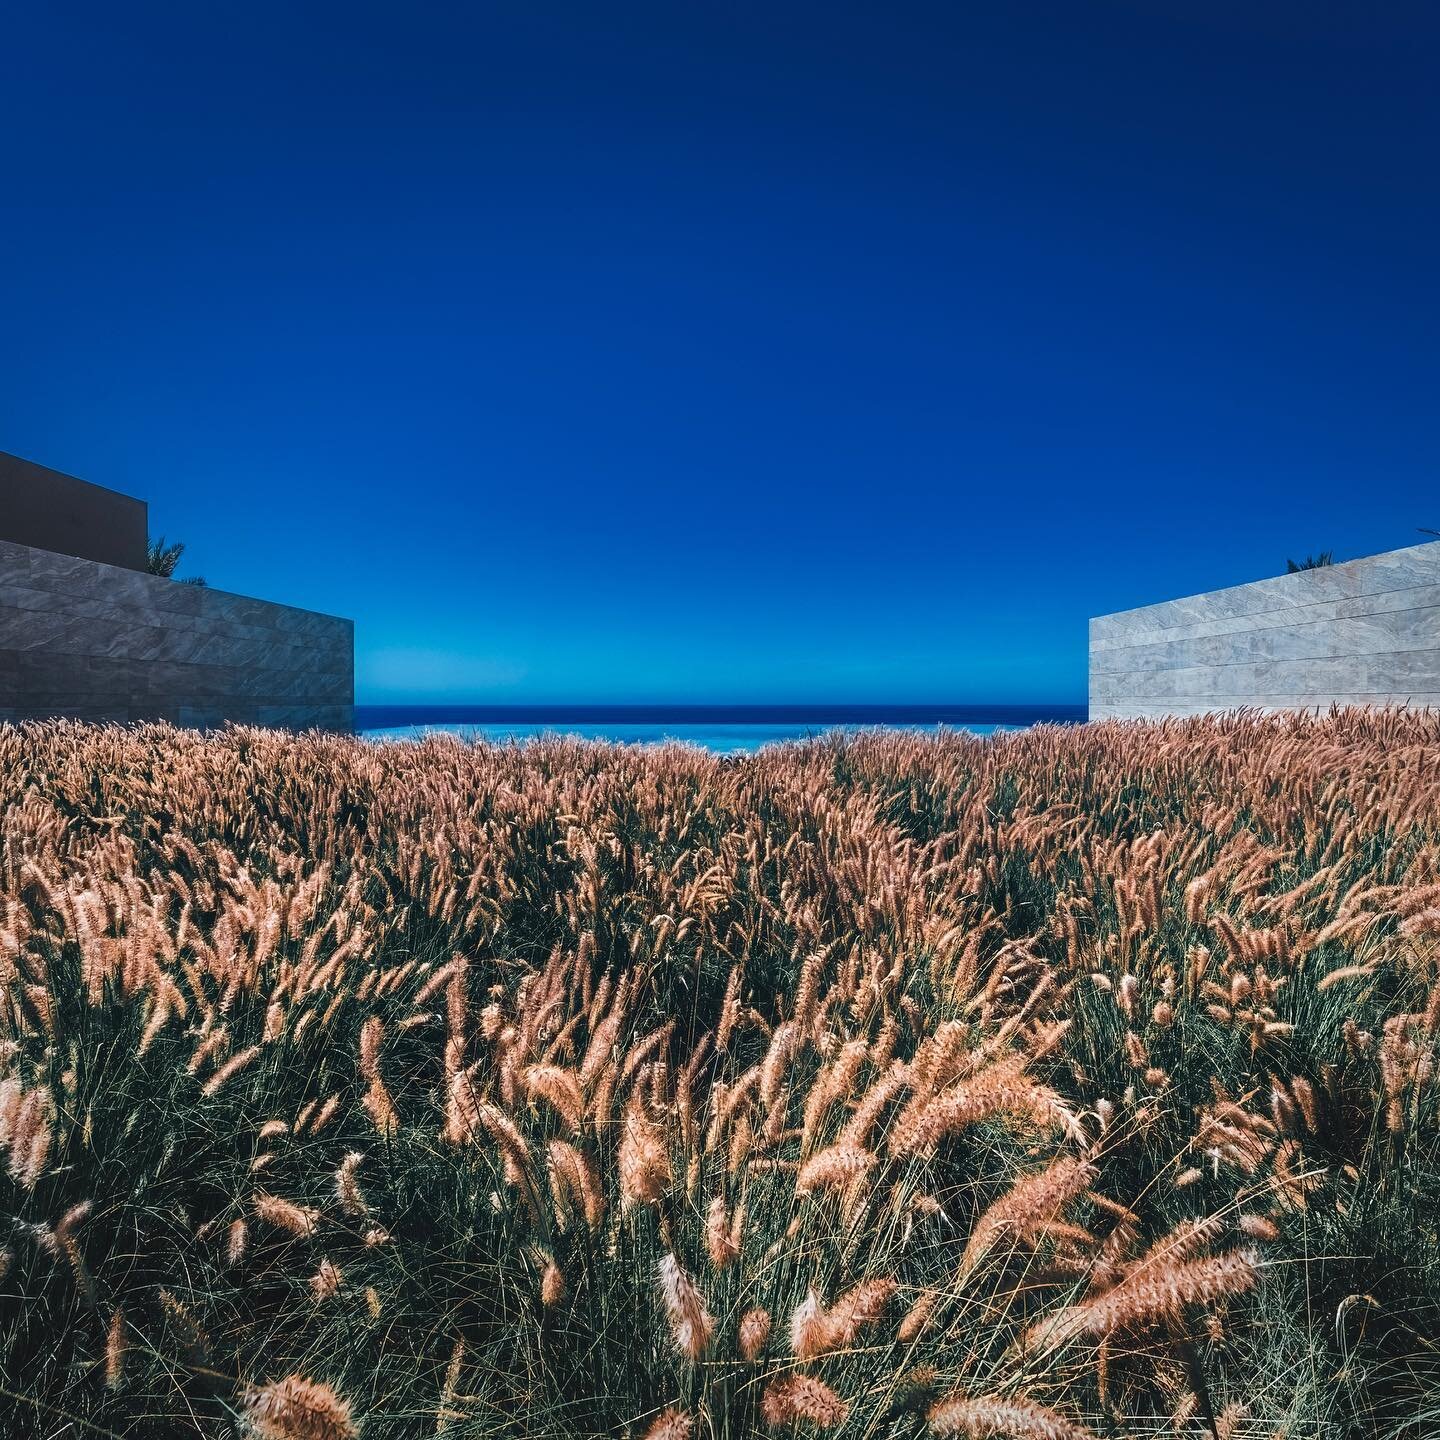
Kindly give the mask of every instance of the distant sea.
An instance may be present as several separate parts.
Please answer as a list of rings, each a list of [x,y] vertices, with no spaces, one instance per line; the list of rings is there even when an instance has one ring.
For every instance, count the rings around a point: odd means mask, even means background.
[[[412,738],[438,731],[499,742],[521,741],[544,735],[563,734],[635,744],[681,741],[721,754],[752,752],[767,744],[816,736],[832,730],[879,729],[931,732],[944,728],[986,734],[1048,722],[1082,722],[1087,717],[1084,705],[718,705],[708,706],[582,705],[517,707],[460,705],[356,705],[355,728],[367,738]]]

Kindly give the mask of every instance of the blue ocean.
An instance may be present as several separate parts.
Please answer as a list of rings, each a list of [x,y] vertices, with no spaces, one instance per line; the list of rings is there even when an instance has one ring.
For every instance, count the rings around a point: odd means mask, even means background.
[[[1073,723],[1085,720],[1084,705],[974,705],[696,706],[590,705],[513,707],[462,705],[356,705],[355,721],[358,732],[370,738],[411,738],[438,731],[497,742],[519,742],[545,735],[571,735],[630,744],[678,741],[723,754],[752,752],[768,744],[817,736],[833,730],[884,729],[926,732],[948,729],[987,734],[1047,722]]]

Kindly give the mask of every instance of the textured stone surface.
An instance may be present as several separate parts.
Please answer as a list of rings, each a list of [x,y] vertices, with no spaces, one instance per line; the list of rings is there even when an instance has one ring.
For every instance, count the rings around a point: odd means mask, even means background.
[[[1092,719],[1200,713],[1242,707],[1293,709],[1324,707],[1334,703],[1440,705],[1440,541],[1092,619],[1090,623],[1090,715]]]
[[[187,725],[214,726],[227,720],[299,728],[351,729],[353,722],[353,624],[347,620],[206,588],[188,586],[111,565],[0,541],[0,721],[58,715],[121,721],[161,718]]]

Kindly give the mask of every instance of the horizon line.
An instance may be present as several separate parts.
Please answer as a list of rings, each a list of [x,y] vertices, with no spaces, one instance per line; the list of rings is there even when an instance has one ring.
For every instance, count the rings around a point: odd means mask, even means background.
[[[355,709],[489,712],[501,717],[518,715],[584,711],[589,712],[742,713],[774,712],[792,715],[848,713],[913,713],[942,714],[983,711],[1069,711],[1086,709],[1088,700],[998,701],[777,701],[512,701],[355,700]]]

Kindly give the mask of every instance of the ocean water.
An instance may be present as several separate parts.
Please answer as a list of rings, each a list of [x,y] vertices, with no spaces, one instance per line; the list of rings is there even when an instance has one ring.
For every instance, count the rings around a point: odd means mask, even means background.
[[[768,744],[817,736],[830,731],[876,728],[926,733],[946,729],[985,734],[1020,728],[1044,721],[1071,722],[1084,720],[1084,706],[969,706],[557,706],[520,708],[472,706],[356,706],[356,731],[370,739],[412,738],[439,731],[504,743],[560,733],[635,745],[680,741],[720,754],[751,753]]]

